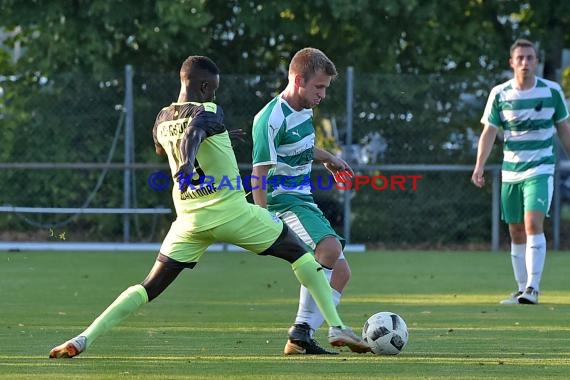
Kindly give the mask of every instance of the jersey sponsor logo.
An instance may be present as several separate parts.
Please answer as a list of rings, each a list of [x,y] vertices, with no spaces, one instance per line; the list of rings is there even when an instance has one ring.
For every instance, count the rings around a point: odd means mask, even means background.
[[[158,131],[157,136],[167,138],[170,137],[181,137],[188,124],[189,120],[186,119],[173,122],[175,121],[171,122],[163,123],[158,126]]]
[[[186,191],[180,193],[180,199],[182,200],[195,199],[207,196],[213,194],[217,191],[216,187],[212,184],[211,184],[206,185],[206,186],[195,189],[188,188]]]

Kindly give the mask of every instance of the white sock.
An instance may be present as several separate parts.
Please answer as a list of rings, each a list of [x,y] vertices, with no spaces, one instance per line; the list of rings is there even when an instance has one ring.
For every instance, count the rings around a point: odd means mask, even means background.
[[[527,244],[517,244],[511,243],[511,259],[514,275],[516,281],[518,286],[518,290],[522,292],[525,290],[528,276],[527,273],[527,268],[525,260],[525,256],[526,248]]]
[[[309,291],[303,286],[301,285],[298,312],[295,320],[295,324],[307,323],[311,328],[311,336],[324,322],[324,317],[320,311]],[[336,289],[332,289],[333,300],[336,307],[340,303],[341,294]],[[332,276],[332,269],[323,268],[325,276],[329,282]]]
[[[311,327],[311,336],[312,336],[314,332],[320,328],[324,322],[324,317],[318,308],[314,314],[313,314],[309,324]],[[335,289],[331,287],[332,291],[333,301],[335,306],[339,305],[342,294]]]
[[[527,287],[531,287],[538,291],[544,266],[546,253],[546,240],[544,234],[540,234],[536,235],[527,235],[526,265],[528,274]]]

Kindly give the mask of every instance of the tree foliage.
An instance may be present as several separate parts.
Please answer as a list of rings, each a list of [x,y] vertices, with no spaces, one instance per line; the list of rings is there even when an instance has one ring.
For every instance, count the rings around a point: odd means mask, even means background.
[[[32,0],[24,3],[14,0],[5,0],[0,7],[3,27],[9,30],[20,26],[21,32],[6,43],[18,41],[25,47],[25,53],[19,65],[19,70],[29,70],[47,75],[65,72],[82,72],[96,75],[114,69],[121,69],[125,64],[169,71],[178,67],[179,61],[187,56],[189,51],[202,51],[209,45],[208,30],[213,17],[203,10],[203,0],[167,0],[145,1],[124,0],[111,2],[103,0],[90,1],[86,0],[58,1]]]
[[[545,54],[547,68],[559,62],[559,53],[570,37],[563,32],[569,25],[570,3],[559,0],[545,2],[532,0],[521,1],[509,0],[500,1],[468,0],[448,3],[434,0],[352,0],[317,0],[309,2],[291,1],[270,2],[258,0],[158,0],[142,2],[131,0],[108,1],[102,0],[73,0],[68,2],[33,0],[24,3],[14,0],[4,0],[0,6],[3,27],[9,30],[19,26],[22,31],[6,44],[19,40],[27,50],[17,70],[32,70],[47,74],[58,72],[83,71],[91,74],[131,64],[138,68],[166,71],[176,70],[181,60],[190,54],[207,54],[213,56],[226,73],[283,73],[293,51],[308,45],[319,47],[333,58],[340,67],[353,66],[360,72],[428,74],[453,72],[457,74],[468,75],[505,68],[509,45],[517,36],[527,36],[540,42]]]

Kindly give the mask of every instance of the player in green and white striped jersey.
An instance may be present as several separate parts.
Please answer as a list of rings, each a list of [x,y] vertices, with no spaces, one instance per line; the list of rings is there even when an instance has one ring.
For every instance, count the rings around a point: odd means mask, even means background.
[[[322,163],[333,174],[344,171],[352,172],[350,166],[343,160],[323,150],[316,148],[312,108],[318,105],[326,96],[326,90],[337,74],[334,64],[322,51],[312,48],[305,48],[297,52],[290,63],[287,88],[270,102],[255,116],[253,124],[253,158],[252,191],[255,203],[274,212],[315,251],[315,256],[331,283],[335,304],[340,302],[341,294],[350,277],[350,270],[342,251],[344,240],[334,230],[315,202],[311,193],[310,177],[313,160]],[[323,323],[323,317],[306,288],[301,287],[298,313],[294,324],[289,331],[289,338],[284,349],[284,354],[335,354],[319,346],[312,335]]]
[[[570,128],[567,121],[569,116],[563,92],[557,83],[536,76],[535,72],[538,61],[534,43],[524,39],[519,39],[511,46],[509,62],[515,76],[506,82],[494,87],[491,92],[481,121],[485,126],[480,138],[476,163],[472,177],[472,183],[481,188],[485,183],[483,175],[485,163],[489,156],[499,129],[504,132],[501,199],[502,217],[509,226],[511,241],[511,259],[518,290],[500,303],[504,304],[537,304],[540,284],[546,253],[546,241],[543,228],[544,220],[549,211],[553,190],[553,176],[556,162],[554,140],[556,133],[567,152],[570,152]]]

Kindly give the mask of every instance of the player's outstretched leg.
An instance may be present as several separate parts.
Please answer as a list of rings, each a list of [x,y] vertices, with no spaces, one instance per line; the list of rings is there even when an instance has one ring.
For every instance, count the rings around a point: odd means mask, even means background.
[[[307,253],[291,264],[294,272],[298,279],[310,292],[330,327],[329,332],[329,342],[334,346],[348,346],[352,352],[362,353],[371,351],[370,346],[359,337],[348,327],[344,325],[338,314],[332,298],[332,290],[321,267],[310,253]]]
[[[108,331],[114,326],[129,316],[142,305],[148,302],[148,296],[145,289],[142,285],[134,285],[125,290],[88,328],[76,337],[67,341],[51,350],[49,356],[51,358],[70,358],[78,355],[86,349],[100,335]]]

